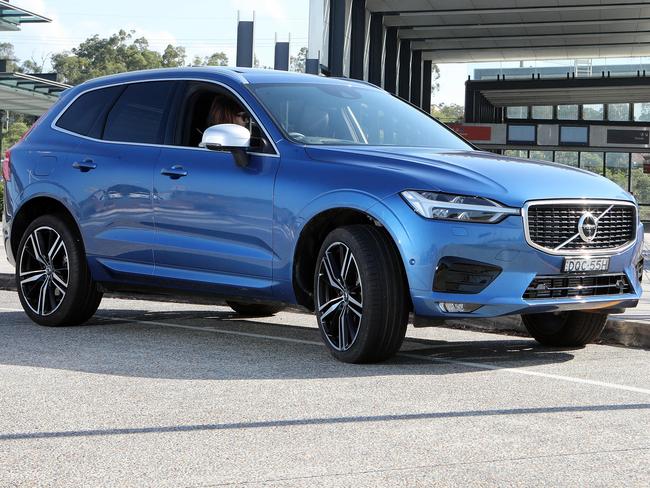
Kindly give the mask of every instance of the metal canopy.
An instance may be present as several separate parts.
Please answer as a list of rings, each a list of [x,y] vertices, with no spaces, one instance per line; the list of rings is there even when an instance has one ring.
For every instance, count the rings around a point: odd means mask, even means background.
[[[35,116],[40,116],[52,106],[56,101],[60,93],[70,87],[68,85],[37,76],[20,73],[6,72],[0,72],[0,109],[12,111]]]
[[[52,21],[48,18],[18,7],[4,0],[0,0],[0,31],[16,31],[20,29],[20,25],[26,23],[45,23]]]
[[[592,104],[599,103],[644,103],[650,101],[650,78],[643,76],[631,77],[575,78],[567,79],[503,80],[499,81],[495,80],[468,81],[468,86],[473,92],[478,92],[490,102],[495,107],[520,106],[530,105],[532,101],[536,105]]]
[[[646,56],[650,51],[650,2],[635,0],[367,0],[366,7],[371,13],[383,13],[384,26],[399,28],[399,39],[410,39],[412,50],[422,51],[423,59],[438,62],[472,62],[544,59],[561,59]]]

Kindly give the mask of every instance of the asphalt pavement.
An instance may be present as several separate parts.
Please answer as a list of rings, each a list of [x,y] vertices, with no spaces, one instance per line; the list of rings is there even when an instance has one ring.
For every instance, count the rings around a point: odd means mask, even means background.
[[[153,487],[214,486],[391,486],[650,486],[650,351],[595,344],[581,349],[544,349],[528,339],[449,329],[409,329],[404,347],[396,358],[380,365],[346,365],[333,360],[322,345],[312,316],[284,312],[271,319],[241,319],[224,307],[112,299],[105,299],[96,317],[88,326],[53,329],[33,325],[21,311],[15,292],[0,291],[0,486],[149,486]]]

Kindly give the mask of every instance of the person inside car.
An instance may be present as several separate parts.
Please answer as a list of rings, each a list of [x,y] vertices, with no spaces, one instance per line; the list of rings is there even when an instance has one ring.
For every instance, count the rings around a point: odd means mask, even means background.
[[[246,111],[234,100],[230,97],[219,95],[214,98],[207,119],[207,127],[222,124],[236,124],[248,128],[250,123],[250,117]]]

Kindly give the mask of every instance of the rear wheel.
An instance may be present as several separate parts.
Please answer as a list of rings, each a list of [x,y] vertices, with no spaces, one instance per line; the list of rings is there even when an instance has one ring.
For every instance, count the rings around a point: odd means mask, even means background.
[[[376,227],[365,225],[356,225],[339,228],[331,232],[323,242],[317,261],[314,283],[316,314],[321,335],[330,353],[339,360],[352,363],[377,362],[389,358],[399,350],[405,335],[408,319],[407,292],[398,256],[388,238]]]
[[[575,311],[567,312],[522,315],[522,320],[530,335],[543,345],[561,347],[568,347],[583,346],[596,340],[600,335],[607,321],[608,315],[604,314]]]
[[[248,303],[233,301],[227,301],[226,303],[237,313],[244,316],[257,317],[262,317],[271,316],[283,310],[285,307],[278,305]]]
[[[36,323],[47,326],[61,326],[81,324],[93,316],[101,301],[102,294],[97,291],[89,271],[81,240],[66,218],[56,215],[46,215],[37,218],[27,228],[20,242],[17,255],[16,283],[20,301],[27,315]]]

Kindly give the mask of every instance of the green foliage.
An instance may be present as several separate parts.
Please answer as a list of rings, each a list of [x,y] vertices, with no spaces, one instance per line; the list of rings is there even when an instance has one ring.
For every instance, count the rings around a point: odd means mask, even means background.
[[[185,59],[185,48],[168,45],[162,54],[149,48],[148,40],[144,37],[133,39],[134,31],[127,32],[121,29],[118,33],[106,38],[101,38],[97,35],[91,37],[69,52],[56,53],[52,57],[52,66],[64,83],[77,84],[96,77],[128,71],[156,68],[182,66]]]
[[[0,211],[1,211],[4,205],[4,184],[0,183]]]
[[[432,105],[431,113],[435,118],[444,123],[453,123],[462,121],[464,117],[464,107],[457,104],[448,104],[442,103],[437,105]]]
[[[306,62],[308,51],[308,47],[302,47],[299,51],[296,56],[290,56],[289,70],[291,71],[300,72],[304,73],[306,69]]]
[[[9,123],[8,131],[2,133],[2,140],[1,153],[4,158],[5,151],[16,143],[29,128],[31,124],[28,124],[26,121],[20,120]]]
[[[217,52],[203,58],[199,56],[195,56],[192,62],[192,66],[228,66],[229,62],[228,56],[223,52]]]

